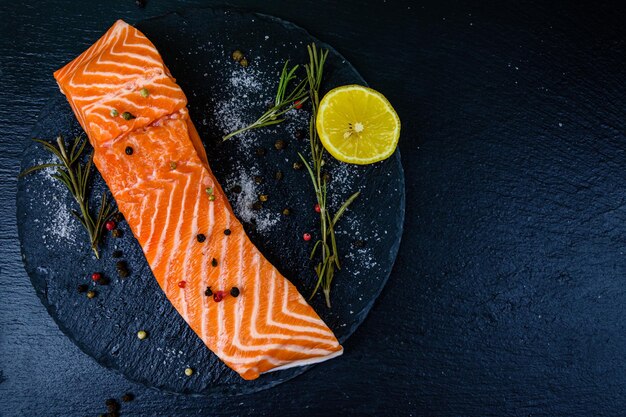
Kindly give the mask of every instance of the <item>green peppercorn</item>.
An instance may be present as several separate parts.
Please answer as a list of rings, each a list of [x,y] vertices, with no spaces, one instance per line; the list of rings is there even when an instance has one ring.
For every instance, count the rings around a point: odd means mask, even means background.
[[[266,194],[261,194],[260,196],[259,194],[258,200],[262,202],[266,202],[268,199],[268,195]]]
[[[115,229],[111,231],[113,238],[121,238],[123,236],[123,232],[119,229]]]
[[[95,296],[96,298],[97,292],[93,290],[90,290],[86,292],[88,293],[86,294],[89,299],[93,299]]]
[[[137,332],[137,336],[140,340],[144,340],[145,339],[148,337],[148,333],[146,331],[142,330],[141,330]]]
[[[281,150],[285,148],[286,147],[286,143],[284,140],[280,139],[277,139],[274,145],[277,150]]]
[[[291,210],[288,208],[284,208],[282,212],[283,215],[288,216],[291,214]]]
[[[211,264],[213,267],[217,267],[218,263],[217,259],[216,258],[212,258],[211,263]]]
[[[125,402],[130,402],[134,400],[134,394],[130,393],[125,393],[121,398],[122,401]]]
[[[213,188],[211,187],[207,187],[205,190],[205,191],[208,195],[212,195],[213,193]]]
[[[215,201],[216,198],[215,195],[210,195],[209,197],[209,201]]]
[[[189,368],[186,368],[184,372],[186,376],[192,376],[194,372],[194,370],[193,369],[188,367]]]
[[[123,112],[121,115],[121,116],[123,119],[128,121],[129,120],[134,119],[137,117],[135,116],[129,112]]]
[[[88,285],[84,284],[80,284],[77,286],[77,290],[79,293],[83,293],[87,291],[88,289]]]
[[[144,87],[140,91],[140,95],[145,98],[149,96],[149,94],[150,94],[148,89]]]
[[[175,170],[177,167],[177,162],[173,161],[171,162],[170,163],[170,168],[171,170]]]
[[[211,296],[213,294],[211,288],[209,287],[207,287],[204,293],[206,297],[207,296]]]
[[[232,287],[230,291],[230,295],[234,297],[238,297],[240,293],[240,290],[236,287]]]
[[[234,61],[239,62],[244,58],[244,56],[243,52],[239,50],[234,50],[236,51],[233,51],[231,56]]]
[[[297,161],[295,162],[294,162],[292,166],[294,170],[301,170],[303,168],[303,164],[301,162]]]
[[[256,201],[252,204],[251,208],[255,211],[258,211],[262,209],[262,203],[260,201]]]
[[[247,58],[243,57],[239,62],[240,65],[245,68],[246,67],[249,65]]]
[[[111,117],[117,117],[119,114],[117,110],[115,109],[111,109],[110,112]]]
[[[259,156],[265,156],[266,152],[266,149],[262,147],[258,147],[256,150],[256,155]]]
[[[227,236],[231,234],[231,230],[229,229],[225,229],[224,232],[225,235]]]
[[[237,194],[241,193],[242,189],[243,188],[239,185],[236,185],[232,187],[231,190],[233,193]]]
[[[261,184],[264,182],[264,178],[261,176],[254,176],[254,181],[255,183],[260,185]]]
[[[206,240],[206,236],[203,234],[198,234],[196,237],[198,242],[201,243],[202,243]]]

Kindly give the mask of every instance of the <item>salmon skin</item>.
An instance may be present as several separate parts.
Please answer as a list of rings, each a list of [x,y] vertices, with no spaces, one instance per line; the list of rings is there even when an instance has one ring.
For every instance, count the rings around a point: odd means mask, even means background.
[[[256,379],[262,373],[323,361],[342,354],[343,349],[332,332],[287,279],[278,272],[249,240],[209,167],[205,150],[187,112],[185,96],[165,65],[155,47],[141,32],[119,19],[96,43],[53,75],[94,147],[94,163],[102,175],[140,245],[159,285],[178,312],[201,339],[221,360],[247,380]]]

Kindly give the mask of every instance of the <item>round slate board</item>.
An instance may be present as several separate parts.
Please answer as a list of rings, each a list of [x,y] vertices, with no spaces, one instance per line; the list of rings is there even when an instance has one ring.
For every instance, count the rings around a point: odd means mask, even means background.
[[[254,244],[307,297],[316,283],[308,256],[316,236],[318,220],[313,208],[314,194],[305,170],[292,170],[298,151],[308,153],[308,139],[296,139],[294,131],[308,128],[309,108],[291,112],[286,123],[221,142],[221,136],[262,113],[265,105],[273,99],[278,74],[286,58],[293,63],[307,63],[306,44],[315,41],[304,29],[273,17],[225,9],[198,9],[144,21],[136,25],[156,46],[188,97],[190,112],[207,149],[212,170],[225,189],[236,213]],[[132,380],[167,391],[211,395],[232,395],[262,390],[285,381],[307,370],[305,366],[263,375],[255,381],[244,381],[210,352],[169,303],[154,278],[140,248],[125,222],[121,224],[122,238],[107,237],[102,246],[100,261],[89,251],[85,233],[68,211],[75,206],[70,196],[47,170],[22,178],[18,183],[17,206],[18,225],[24,264],[38,295],[58,325],[80,348],[103,365],[118,371]],[[332,292],[333,307],[329,310],[319,294],[310,303],[343,343],[364,319],[389,276],[399,246],[404,216],[404,180],[399,152],[384,162],[362,167],[343,164],[329,159],[326,166],[330,175],[331,208],[335,210],[354,190],[362,193],[336,228],[343,269],[336,274]],[[52,141],[60,133],[68,139],[83,133],[64,97],[59,92],[43,110],[31,136]],[[330,49],[323,90],[350,83],[366,84],[353,67],[332,48],[316,40],[318,46]],[[92,284],[88,275],[99,270],[112,279],[108,286],[97,286],[98,296],[91,300],[76,291],[78,283]],[[22,158],[22,169],[51,160],[51,156],[34,143],[27,147]],[[117,278],[112,251],[121,248],[132,274],[125,281]],[[95,206],[107,188],[98,173],[94,170],[91,202]],[[251,65],[244,69],[229,58],[235,48],[244,51]],[[252,211],[249,207],[261,192],[270,196],[260,211]],[[141,342],[135,335],[140,328],[149,332],[149,338]],[[276,150],[273,145],[278,138],[286,141],[286,149]],[[184,376],[185,367],[197,369],[193,377]],[[303,231],[313,233],[312,242],[302,240]],[[290,217],[280,214],[285,207],[292,209]],[[283,173],[283,180],[274,179],[277,169]]]

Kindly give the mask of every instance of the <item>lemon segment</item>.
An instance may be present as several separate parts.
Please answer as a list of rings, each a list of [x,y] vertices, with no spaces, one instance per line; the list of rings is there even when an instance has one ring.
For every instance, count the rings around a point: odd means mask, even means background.
[[[348,163],[364,165],[384,160],[393,154],[397,146],[400,134],[400,121],[398,116],[388,100],[380,93],[370,88],[358,85],[346,85],[331,90],[322,99],[319,106],[316,119],[316,128],[321,142],[327,151],[338,160]]]

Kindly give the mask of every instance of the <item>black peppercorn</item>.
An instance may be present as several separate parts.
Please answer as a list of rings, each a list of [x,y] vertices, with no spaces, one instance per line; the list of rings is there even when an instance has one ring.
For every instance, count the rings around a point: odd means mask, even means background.
[[[117,223],[122,223],[120,222],[124,221],[124,217],[121,212],[116,212],[113,216],[113,220]]]
[[[236,185],[232,187],[231,191],[236,194],[237,194],[241,193],[242,189],[243,188],[239,185]]]
[[[119,258],[123,256],[123,254],[121,250],[114,250],[112,253],[112,257],[115,258]]]
[[[257,184],[262,184],[264,182],[264,178],[261,176],[254,176],[254,182]]]
[[[262,209],[262,203],[259,201],[255,201],[252,205],[252,209],[256,211],[258,211]]]
[[[121,117],[125,120],[131,120],[136,118],[136,116],[135,116],[129,112],[123,112],[121,115]]]
[[[230,295],[234,297],[238,297],[240,293],[239,289],[236,287],[232,287],[230,291]]]
[[[212,296],[212,291],[210,287],[207,287],[204,293],[206,297],[207,296]]]
[[[109,413],[119,411],[120,407],[119,403],[114,399],[112,398],[110,398],[106,400],[105,405],[106,403],[107,410]]]
[[[117,271],[118,276],[121,278],[126,278],[128,277],[130,273],[129,273],[128,269],[124,268],[118,268]]]
[[[275,179],[278,180],[282,180],[284,176],[282,171],[278,170],[280,171],[276,171],[275,175]]]
[[[256,155],[259,156],[265,156],[266,152],[266,149],[262,147],[258,147],[256,150]]]
[[[133,148],[131,146],[127,146],[125,149],[125,153],[128,155],[132,155],[133,153]]]
[[[301,139],[305,138],[305,131],[302,129],[297,129],[294,134],[294,135],[297,139]]]
[[[126,261],[122,260],[116,262],[116,268],[119,269],[123,269],[127,268],[127,264]]]
[[[121,398],[123,402],[130,402],[134,400],[134,394],[130,393],[125,393]]]
[[[295,162],[294,162],[292,166],[294,170],[301,170],[303,168],[303,164],[301,162],[297,161]]]
[[[224,232],[225,235],[227,236],[231,234],[231,230],[229,229],[225,229]]]
[[[84,284],[80,284],[79,286],[78,284],[77,290],[79,293],[83,293],[87,291],[88,289],[88,285]]]
[[[279,139],[277,141],[276,139],[275,145],[274,145],[277,150],[281,150],[285,148],[286,147],[286,143],[284,140],[280,139]]]
[[[217,267],[218,263],[217,259],[213,258],[211,261],[211,265],[214,267]]]
[[[206,239],[206,236],[203,234],[198,234],[196,238],[199,243],[203,243]]]

